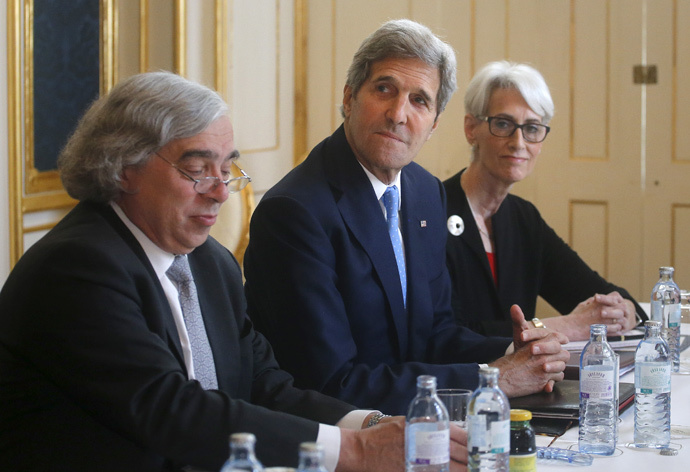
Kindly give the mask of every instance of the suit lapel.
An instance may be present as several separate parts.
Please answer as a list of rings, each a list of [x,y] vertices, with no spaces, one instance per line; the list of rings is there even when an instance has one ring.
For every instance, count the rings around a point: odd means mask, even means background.
[[[150,262],[148,257],[135,237],[111,207],[109,206],[99,206],[98,211],[127,244],[145,268],[153,284],[156,288],[157,304],[160,309],[162,322],[166,333],[168,346],[186,373],[186,368],[178,331],[166,296],[160,283],[157,275]],[[145,318],[150,314],[144,313]]]
[[[391,310],[394,325],[397,331],[401,358],[407,351],[407,319],[395,257],[383,213],[370,182],[351,150],[342,126],[334,133],[331,148],[325,153],[324,166],[327,179],[336,192],[336,201],[343,220],[369,257],[375,272],[379,277]]]

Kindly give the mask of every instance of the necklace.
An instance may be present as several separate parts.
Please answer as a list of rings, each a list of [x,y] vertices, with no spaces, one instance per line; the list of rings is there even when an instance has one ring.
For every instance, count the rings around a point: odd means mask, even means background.
[[[481,234],[485,236],[490,240],[491,240],[491,236],[489,235],[487,231],[483,230],[479,224],[477,224],[478,229]]]
[[[481,222],[483,222],[480,217],[479,218],[468,198],[468,203],[472,214],[479,232],[483,235],[491,242],[492,238],[488,231],[483,229],[482,226]]]

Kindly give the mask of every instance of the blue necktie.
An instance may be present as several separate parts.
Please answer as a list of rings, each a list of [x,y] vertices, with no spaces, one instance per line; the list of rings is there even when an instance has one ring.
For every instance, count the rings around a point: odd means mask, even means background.
[[[390,236],[396,259],[401,285],[404,304],[406,304],[406,292],[407,286],[405,261],[399,227],[398,209],[399,207],[399,193],[396,186],[390,186],[385,191],[382,198],[386,210],[388,230]]]
[[[218,388],[216,371],[213,357],[200,308],[197,292],[187,257],[178,255],[166,273],[177,289],[180,304],[191,347],[195,377],[206,390]]]

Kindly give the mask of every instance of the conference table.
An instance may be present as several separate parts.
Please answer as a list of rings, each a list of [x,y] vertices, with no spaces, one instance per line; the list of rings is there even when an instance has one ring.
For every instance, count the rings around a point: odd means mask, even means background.
[[[633,442],[634,404],[625,410],[619,417],[619,435],[615,453],[611,456],[601,456],[593,455],[593,465],[585,467],[575,467],[566,463],[538,461],[537,472],[559,471],[580,469],[584,472],[616,472],[620,471],[631,472],[643,471],[648,472],[690,472],[690,349],[686,349],[681,355],[681,374],[672,374],[671,401],[671,447],[679,452],[674,456],[661,455],[659,450],[651,449],[637,449],[626,445]],[[575,426],[559,437],[537,436],[537,446],[571,449],[577,451],[578,437],[578,427]],[[621,376],[620,382],[634,383],[634,371]],[[682,323],[681,330],[682,335],[690,335],[690,324]]]

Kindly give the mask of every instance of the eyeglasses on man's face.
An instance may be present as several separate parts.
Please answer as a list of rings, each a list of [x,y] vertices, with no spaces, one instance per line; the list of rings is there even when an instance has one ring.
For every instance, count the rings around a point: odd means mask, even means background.
[[[171,162],[156,152],[155,154],[174,168],[184,176],[191,181],[195,183],[193,187],[197,193],[202,195],[212,191],[221,183],[227,187],[229,193],[235,193],[241,191],[251,181],[251,177],[232,160],[232,164],[238,169],[242,176],[232,177],[226,180],[223,180],[216,176],[208,176],[197,179],[193,177],[181,169],[175,164]]]
[[[518,124],[510,118],[496,116],[478,117],[489,124],[489,130],[492,135],[499,137],[511,137],[517,129],[521,129],[522,135],[525,141],[532,143],[539,143],[544,141],[551,127],[537,123],[530,123]]]

